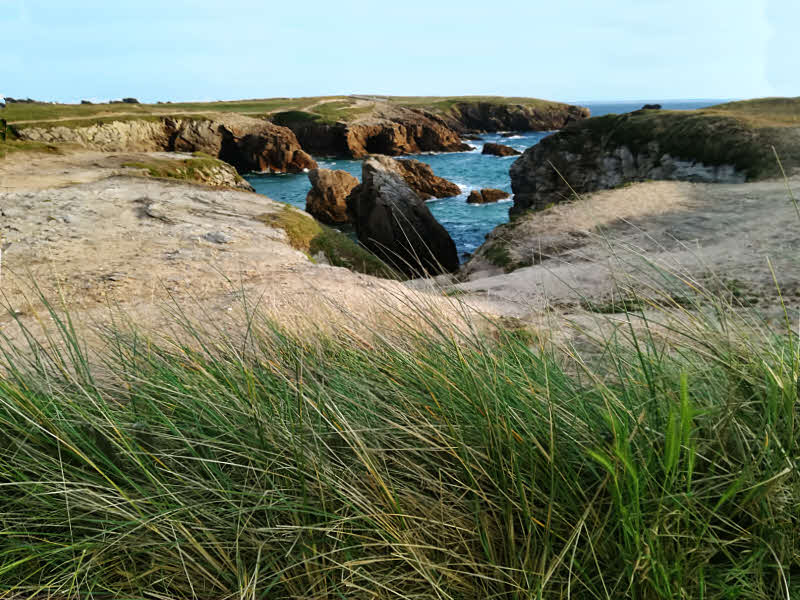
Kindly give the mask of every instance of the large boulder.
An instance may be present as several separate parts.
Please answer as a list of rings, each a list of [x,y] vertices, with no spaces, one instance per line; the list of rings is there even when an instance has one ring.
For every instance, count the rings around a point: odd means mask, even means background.
[[[493,203],[503,199],[509,198],[510,194],[502,190],[489,188],[479,190],[472,190],[468,197],[467,202],[471,204],[478,204]]]
[[[306,200],[306,211],[321,222],[332,225],[336,225],[349,222],[349,217],[347,213],[347,198],[351,191],[359,184],[358,179],[349,173],[341,170],[314,169],[307,173],[313,188],[308,192]]]
[[[433,275],[454,271],[460,266],[455,244],[446,230],[432,215],[425,202],[390,164],[385,157],[371,157],[364,162],[362,169],[362,183],[353,190],[347,200],[348,211],[360,242],[384,261],[410,277]]]
[[[519,155],[522,153],[506,145],[494,143],[484,143],[482,154],[487,155],[492,155],[502,157]]]
[[[460,187],[456,184],[434,174],[431,167],[425,163],[413,159],[387,160],[381,156],[384,166],[389,169],[397,170],[412,189],[414,189],[422,199],[455,197],[461,193]]]

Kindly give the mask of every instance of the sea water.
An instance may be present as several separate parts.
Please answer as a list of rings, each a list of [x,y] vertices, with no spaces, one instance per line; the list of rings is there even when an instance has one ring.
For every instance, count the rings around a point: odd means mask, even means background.
[[[511,192],[509,168],[517,157],[498,157],[482,154],[483,144],[490,142],[504,144],[522,152],[553,132],[520,132],[507,137],[499,133],[483,134],[480,141],[467,141],[472,148],[469,152],[426,154],[409,156],[431,166],[435,174],[459,185],[462,193],[452,198],[428,200],[428,206],[434,216],[448,231],[455,242],[462,262],[483,243],[487,234],[499,225],[507,222],[512,199],[491,204],[472,205],[465,202],[472,189],[493,188]],[[254,174],[245,177],[259,193],[278,201],[286,202],[304,210],[306,196],[311,186],[306,174]],[[702,101],[644,101],[633,103],[578,103],[591,109],[593,116],[615,113],[623,113],[638,109],[645,103],[661,103],[664,109],[684,110],[717,104],[718,100]],[[361,179],[361,161],[353,160],[316,158],[320,168],[346,171]]]

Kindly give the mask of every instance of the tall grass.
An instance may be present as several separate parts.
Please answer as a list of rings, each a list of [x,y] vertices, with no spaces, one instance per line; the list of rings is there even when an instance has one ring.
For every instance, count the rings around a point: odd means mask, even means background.
[[[800,598],[800,433],[796,384],[800,357],[796,335],[756,327],[733,306],[718,303],[710,310],[678,313],[656,325],[646,313],[632,311],[605,323],[573,346],[561,346],[500,326],[484,334],[429,322],[400,334],[363,336],[343,328],[339,334],[298,335],[253,312],[245,338],[235,340],[184,323],[184,343],[149,338],[135,328],[118,325],[105,331],[105,348],[91,356],[68,319],[53,310],[61,338],[43,342],[28,331],[26,346],[2,343],[5,378],[0,379],[0,590],[7,596],[150,598],[637,598]]]

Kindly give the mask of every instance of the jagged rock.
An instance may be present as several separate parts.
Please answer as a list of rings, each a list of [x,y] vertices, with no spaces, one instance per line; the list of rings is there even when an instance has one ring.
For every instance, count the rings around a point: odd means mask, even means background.
[[[350,123],[315,123],[311,115],[297,111],[277,115],[273,118],[293,131],[304,148],[316,154],[363,158],[371,154],[380,154],[394,156],[427,152],[451,152],[468,151],[472,148],[462,142],[458,133],[453,130],[439,117],[425,111],[395,106],[387,106],[366,117],[357,119]]]
[[[480,190],[472,190],[467,200],[468,203],[473,204],[479,204],[492,203],[504,199],[509,198],[510,194],[502,190],[489,188],[487,188]]]
[[[560,103],[543,101],[532,104],[524,104],[483,101],[457,102],[444,117],[447,124],[457,131],[545,131],[560,129],[570,123],[588,118],[591,114],[588,108]]]
[[[166,119],[167,128],[170,132],[170,145],[169,150],[193,152],[201,151],[215,156],[237,168],[239,172],[260,172],[297,173],[318,167],[316,163],[301,147],[293,133],[289,129],[261,120],[232,114],[216,117],[212,120],[174,119]]]
[[[402,175],[405,180],[418,194],[422,199],[437,198],[445,198],[457,196],[461,193],[460,187],[456,184],[434,174],[431,167],[425,163],[412,159],[392,160],[392,162],[399,168]]]
[[[351,191],[359,184],[358,179],[347,172],[341,170],[313,169],[308,174],[312,187],[306,198],[306,211],[323,223],[335,225],[349,222],[349,217],[347,213],[347,198]]]
[[[353,190],[347,200],[348,210],[360,242],[384,261],[411,277],[455,271],[459,265],[455,244],[446,230],[433,216],[422,198],[411,188],[397,171],[388,167],[385,157],[371,157],[364,162],[362,169],[362,183]]]
[[[645,104],[642,108],[641,110],[660,110],[662,109],[662,105],[660,104]]]
[[[520,155],[520,152],[508,146],[494,143],[485,143],[483,149],[482,154],[487,155],[492,155],[502,157]]]
[[[315,161],[303,150],[292,131],[266,121],[233,114],[221,114],[206,118],[164,118],[157,121],[141,120],[115,121],[74,128],[60,126],[44,128],[31,127],[18,129],[22,139],[52,143],[74,143],[93,150],[119,152],[135,151],[140,152],[173,151],[202,152],[218,158],[234,166],[240,172],[260,171],[297,173],[317,167]]]

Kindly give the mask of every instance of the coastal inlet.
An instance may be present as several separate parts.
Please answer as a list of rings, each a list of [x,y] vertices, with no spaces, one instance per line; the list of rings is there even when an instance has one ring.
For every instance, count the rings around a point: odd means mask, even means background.
[[[509,169],[516,156],[500,157],[482,154],[483,143],[499,143],[513,148],[521,152],[537,143],[552,132],[525,132],[506,137],[497,133],[481,134],[482,140],[468,141],[473,150],[466,152],[415,155],[397,158],[414,158],[431,166],[435,174],[459,185],[461,193],[456,197],[428,200],[428,206],[435,217],[447,230],[455,242],[459,256],[462,261],[483,243],[487,234],[497,226],[508,221],[509,199],[489,204],[467,204],[467,198],[471,190],[494,188],[511,193]],[[245,176],[257,192],[278,201],[286,202],[304,210],[307,193],[312,187],[306,174],[264,174],[252,173]],[[354,159],[318,159],[319,168],[346,171],[360,179],[362,162]]]

